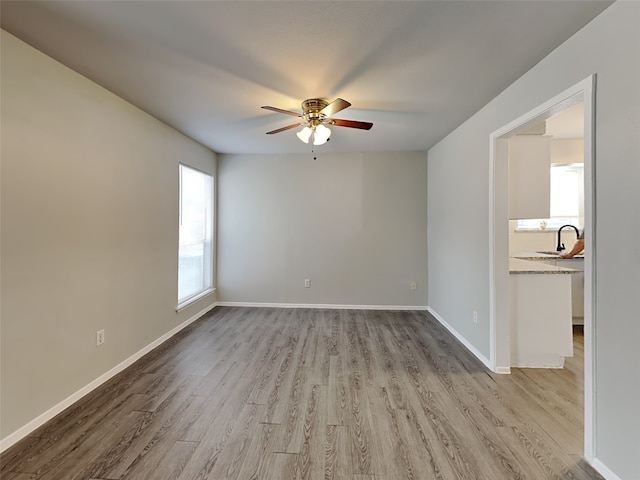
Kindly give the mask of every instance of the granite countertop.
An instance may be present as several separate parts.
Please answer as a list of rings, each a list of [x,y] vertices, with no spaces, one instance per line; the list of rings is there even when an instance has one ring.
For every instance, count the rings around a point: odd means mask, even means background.
[[[509,260],[509,273],[514,274],[569,274],[580,273],[580,271],[578,270],[550,265],[541,262],[525,260],[520,258],[515,258],[511,257]]]
[[[584,259],[584,254],[579,254],[569,259],[565,259],[559,256],[559,254],[555,253],[528,252],[518,252],[510,255],[509,257],[521,259],[540,260],[555,259],[570,260],[577,259]]]

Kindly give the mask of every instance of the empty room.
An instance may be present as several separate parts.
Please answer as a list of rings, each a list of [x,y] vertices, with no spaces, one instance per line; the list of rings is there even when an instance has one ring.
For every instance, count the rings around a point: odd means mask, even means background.
[[[640,194],[640,1],[598,1],[30,1],[0,1],[0,477],[7,480],[322,479],[632,480],[640,478],[640,304]]]

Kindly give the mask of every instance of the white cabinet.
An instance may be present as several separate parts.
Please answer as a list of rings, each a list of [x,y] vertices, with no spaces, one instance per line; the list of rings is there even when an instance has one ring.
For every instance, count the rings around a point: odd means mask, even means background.
[[[584,322],[584,258],[575,258],[571,259],[560,259],[556,260],[556,266],[574,269],[580,272],[572,275],[571,276],[572,317],[574,325],[582,325]]]
[[[536,135],[519,135],[509,138],[509,219],[550,218],[550,167],[551,137]]]
[[[572,320],[574,325],[582,325],[584,322],[584,258],[580,257],[576,257],[569,259],[565,259],[555,256],[532,253],[516,253],[513,257],[559,267],[573,269],[576,273],[571,274],[571,292]]]
[[[557,274],[541,272],[540,274],[510,274],[511,367],[563,368],[565,357],[573,355],[573,344],[571,322],[571,303],[569,295],[572,274]]]

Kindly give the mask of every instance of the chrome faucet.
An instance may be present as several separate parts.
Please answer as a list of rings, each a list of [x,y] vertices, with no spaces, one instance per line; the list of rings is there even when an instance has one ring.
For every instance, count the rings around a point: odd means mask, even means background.
[[[569,224],[560,227],[558,231],[558,237],[556,251],[561,252],[559,251],[565,250],[565,246],[564,243],[561,243],[561,234],[562,230],[566,227],[570,227],[574,229],[576,233],[578,240],[580,237],[580,233],[578,229],[578,228],[573,225]]]

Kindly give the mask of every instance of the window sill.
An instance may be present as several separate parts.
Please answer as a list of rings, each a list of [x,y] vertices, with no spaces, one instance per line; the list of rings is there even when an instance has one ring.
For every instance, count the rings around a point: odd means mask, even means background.
[[[216,292],[216,288],[210,288],[196,295],[185,300],[177,305],[176,309],[176,313],[179,313],[194,303],[211,294]]]

